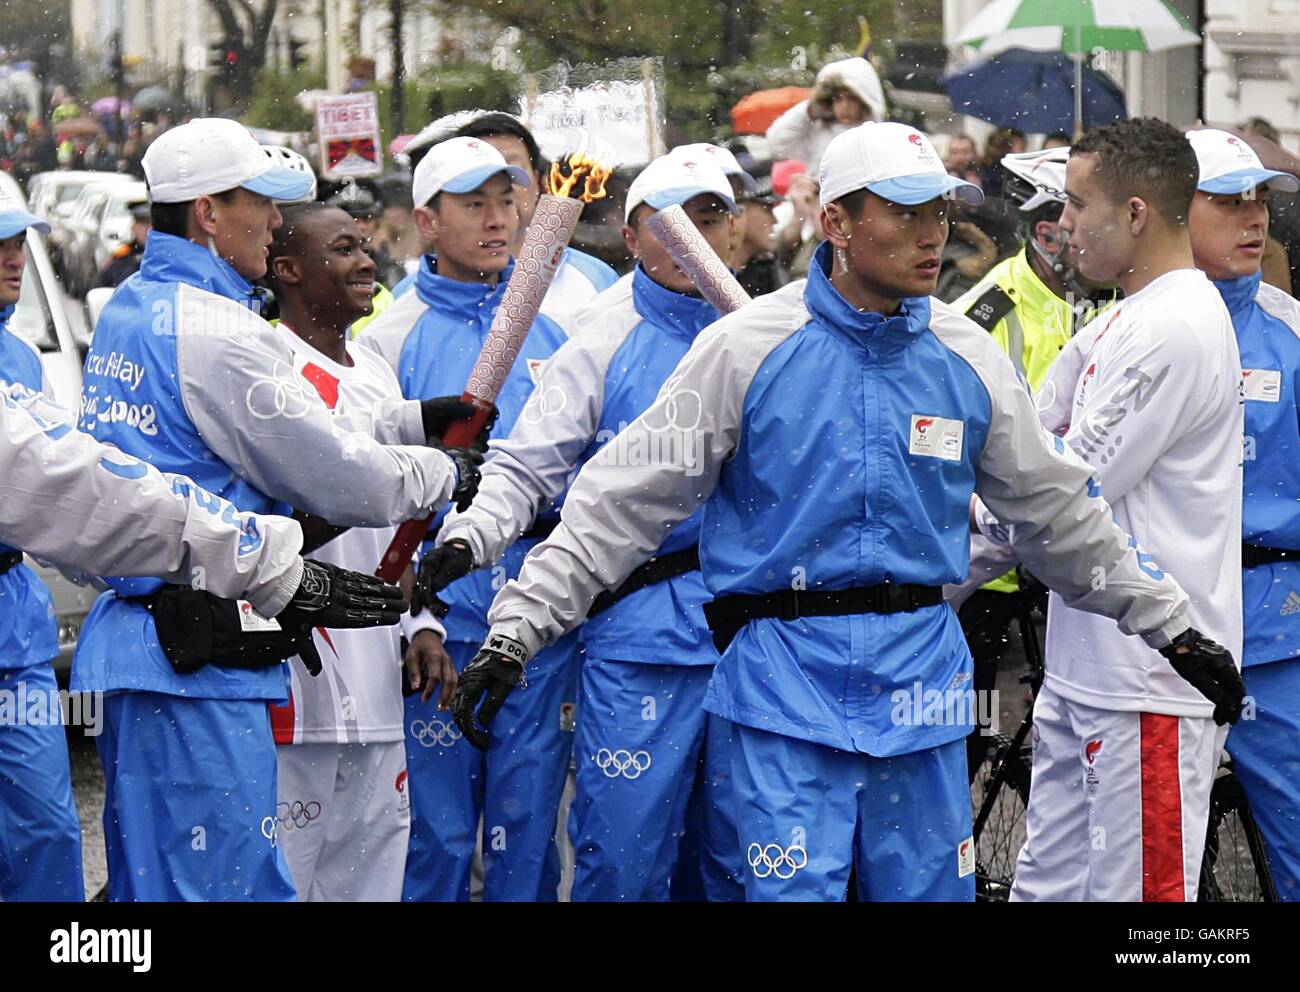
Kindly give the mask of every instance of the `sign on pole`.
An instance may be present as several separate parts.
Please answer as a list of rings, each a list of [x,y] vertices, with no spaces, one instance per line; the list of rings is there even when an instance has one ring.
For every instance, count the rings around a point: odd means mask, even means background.
[[[525,78],[520,113],[545,155],[553,161],[572,151],[587,151],[621,166],[643,164],[664,152],[661,67],[657,59],[626,59],[597,66],[578,66],[561,73],[551,69],[544,82],[531,75]],[[605,147],[593,148],[592,142],[598,142]]]
[[[320,96],[316,103],[316,123],[320,146],[321,175],[328,179],[374,176],[382,173],[382,150],[376,94],[372,91],[353,94]]]

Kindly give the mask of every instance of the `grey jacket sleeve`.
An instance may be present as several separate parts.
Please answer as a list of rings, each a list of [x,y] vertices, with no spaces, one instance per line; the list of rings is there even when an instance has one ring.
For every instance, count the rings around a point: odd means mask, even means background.
[[[341,525],[384,526],[420,516],[444,506],[456,483],[456,470],[445,454],[432,448],[379,445],[368,433],[342,431],[310,385],[293,371],[293,354],[264,321],[237,303],[183,285],[178,289],[177,362],[180,393],[188,414],[206,443],[228,466],[269,495]],[[206,321],[219,325],[221,334],[202,324]],[[190,294],[202,294],[198,302],[181,298]]]
[[[1137,546],[1116,524],[1088,466],[1060,439],[1048,433],[1039,421],[1033,400],[1008,359],[978,326],[948,306],[932,301],[932,328],[946,345],[966,359],[987,388],[991,404],[991,424],[976,467],[977,491],[988,508],[1008,530],[1013,551],[1034,575],[1058,592],[1069,606],[1111,617],[1125,634],[1140,634],[1152,648],[1161,648],[1189,627],[1186,594],[1170,576],[1144,567]]]
[[[650,407],[585,465],[567,494],[560,526],[528,555],[518,579],[505,585],[487,614],[494,634],[503,634],[522,643],[531,656],[581,623],[599,592],[616,587],[657,550],[670,529],[696,511],[713,493],[724,462],[734,453],[742,425],[744,401],[757,370],[770,351],[808,319],[802,304],[803,281],[798,281],[729,315],[702,332]],[[700,458],[688,464],[627,464],[626,451],[649,450],[653,425],[671,422],[667,406],[682,394],[700,398],[701,416],[698,425]]]
[[[184,477],[167,475],[69,426],[71,414],[15,385],[0,396],[0,540],[59,565],[103,575],[152,575],[174,582],[199,585],[219,596],[248,599],[260,613],[270,617],[283,610],[301,582],[301,530],[294,520],[236,512],[232,505],[202,490]]]
[[[438,544],[458,538],[469,544],[477,568],[491,566],[531,526],[539,510],[562,493],[575,467],[596,433],[603,404],[606,373],[610,360],[630,328],[612,328],[603,322],[579,330],[544,364],[540,379],[507,438],[492,442],[474,502],[465,513],[452,512],[439,532]]]

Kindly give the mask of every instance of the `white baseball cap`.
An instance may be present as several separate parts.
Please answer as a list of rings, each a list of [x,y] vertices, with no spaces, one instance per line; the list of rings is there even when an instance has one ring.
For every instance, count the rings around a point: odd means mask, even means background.
[[[508,164],[500,152],[489,142],[482,138],[456,137],[441,142],[433,146],[415,168],[412,185],[413,202],[416,207],[426,206],[439,192],[466,193],[476,190],[497,173],[505,172],[516,186],[531,186],[531,177],[524,169]]]
[[[678,146],[671,150],[668,154],[694,156],[703,155],[712,158],[722,169],[725,174],[738,180],[745,195],[752,195],[757,192],[757,181],[742,166],[735,155],[728,149],[718,145],[700,142]]]
[[[1196,154],[1199,168],[1198,190],[1213,194],[1242,194],[1260,185],[1266,185],[1271,189],[1291,193],[1300,190],[1300,179],[1288,173],[1264,168],[1258,156],[1245,140],[1217,128],[1187,131],[1186,135]]]
[[[643,203],[659,210],[672,205],[683,204],[697,195],[708,194],[717,196],[733,214],[737,211],[732,189],[726,174],[713,155],[697,155],[677,149],[652,161],[634,179],[627,193],[625,208],[625,221],[629,220],[635,208]]]
[[[840,133],[827,146],[820,165],[820,202],[824,206],[848,194],[864,188],[894,203],[914,205],[938,198],[956,196],[971,204],[982,203],[983,191],[976,185],[949,175],[933,145],[925,135],[902,123],[869,121]]]
[[[247,129],[237,121],[219,118],[198,118],[164,132],[148,146],[142,161],[152,203],[179,203],[241,187],[276,200],[292,200],[306,195],[313,182],[313,178],[298,171],[282,167],[265,154],[257,141]]]
[[[0,240],[6,240],[29,228],[34,229],[44,234],[50,234],[51,228],[48,223],[22,209],[0,209]],[[4,200],[0,200],[0,207],[3,207]]]

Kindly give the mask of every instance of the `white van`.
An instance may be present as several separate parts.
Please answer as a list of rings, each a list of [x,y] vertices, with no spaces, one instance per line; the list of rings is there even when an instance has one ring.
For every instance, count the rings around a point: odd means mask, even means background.
[[[89,343],[89,336],[75,328],[64,307],[62,291],[49,258],[44,235],[30,230],[26,240],[27,258],[20,299],[7,325],[9,330],[30,341],[39,349],[47,388],[56,401],[71,411],[79,410],[84,353]],[[58,619],[60,656],[55,668],[61,676],[67,673],[81,624],[98,594],[92,589],[75,585],[53,568],[29,561],[51,590]],[[10,175],[0,172],[0,209],[12,207],[28,209],[21,190]]]

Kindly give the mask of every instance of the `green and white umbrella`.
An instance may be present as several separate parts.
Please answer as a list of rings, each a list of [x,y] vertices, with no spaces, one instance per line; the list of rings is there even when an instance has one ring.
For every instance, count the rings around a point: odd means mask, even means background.
[[[1075,60],[1075,124],[1082,122],[1082,59],[1096,49],[1153,52],[1200,43],[1201,39],[1181,15],[1162,0],[993,0],[960,31],[953,41],[980,49],[982,54],[991,55],[1012,48],[1069,53]]]

